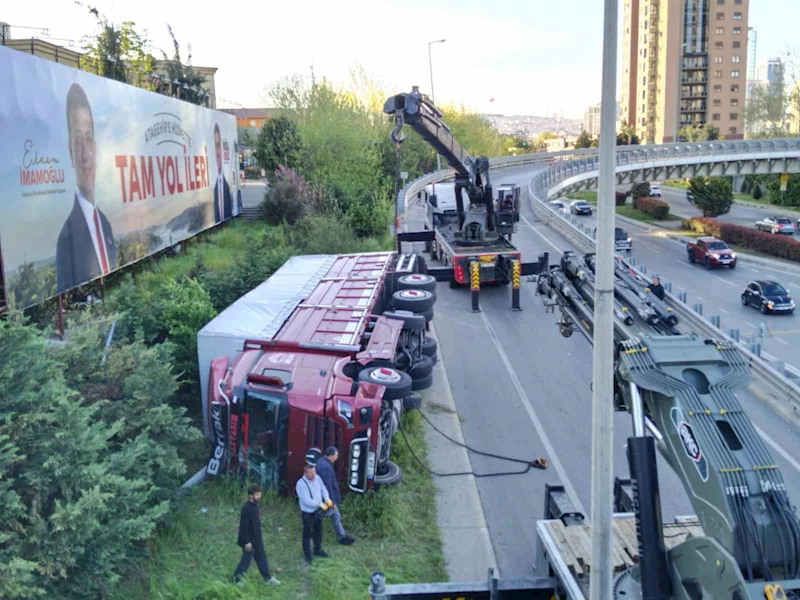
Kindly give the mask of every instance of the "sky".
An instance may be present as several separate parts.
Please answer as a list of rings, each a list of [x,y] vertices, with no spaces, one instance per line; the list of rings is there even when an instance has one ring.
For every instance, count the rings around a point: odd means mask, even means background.
[[[316,77],[345,82],[352,68],[360,65],[390,93],[407,92],[416,84],[426,93],[430,90],[428,41],[442,39],[447,41],[431,46],[435,100],[439,103],[461,103],[482,113],[545,115],[562,112],[565,117],[581,118],[587,106],[600,100],[603,17],[603,0],[503,0],[492,2],[479,0],[346,0],[335,2],[317,0],[213,3],[213,9],[205,12],[197,0],[94,0],[93,4],[113,22],[130,20],[147,30],[154,48],[172,49],[165,24],[170,23],[185,52],[187,43],[192,45],[193,65],[219,67],[216,76],[218,107],[255,107],[269,105],[265,90],[282,77],[296,73],[310,77],[312,68]],[[38,0],[34,2],[7,2],[0,12],[0,21],[11,24],[13,38],[41,34],[35,29],[14,29],[14,25],[48,29],[51,37],[78,40],[96,29],[94,18],[72,0]],[[758,30],[757,60],[780,55],[796,38],[796,23],[800,21],[799,0],[750,0],[750,25]]]

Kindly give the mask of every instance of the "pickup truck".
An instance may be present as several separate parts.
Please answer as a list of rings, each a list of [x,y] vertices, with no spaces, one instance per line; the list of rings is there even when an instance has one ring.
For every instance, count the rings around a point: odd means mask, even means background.
[[[710,269],[719,266],[727,266],[732,269],[735,268],[737,260],[736,253],[731,250],[725,242],[716,238],[710,236],[698,237],[694,242],[691,241],[687,243],[687,249],[688,259],[690,263],[700,262]]]

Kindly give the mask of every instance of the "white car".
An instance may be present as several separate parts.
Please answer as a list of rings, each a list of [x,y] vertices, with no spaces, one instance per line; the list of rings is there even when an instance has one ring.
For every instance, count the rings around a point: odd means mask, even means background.
[[[785,217],[767,217],[755,223],[755,227],[757,230],[769,232],[773,234],[782,234],[793,235],[795,232],[795,228],[790,219]]]
[[[653,197],[661,197],[660,184],[656,183],[650,183],[650,196]]]
[[[548,202],[548,204],[552,209],[565,215],[569,213],[569,209],[564,202],[557,200]]]

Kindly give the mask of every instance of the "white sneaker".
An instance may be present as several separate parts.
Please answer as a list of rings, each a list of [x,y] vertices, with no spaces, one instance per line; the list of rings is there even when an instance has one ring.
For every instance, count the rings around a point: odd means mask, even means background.
[[[267,583],[270,585],[280,585],[280,581],[278,580],[277,580],[274,576],[270,578]]]

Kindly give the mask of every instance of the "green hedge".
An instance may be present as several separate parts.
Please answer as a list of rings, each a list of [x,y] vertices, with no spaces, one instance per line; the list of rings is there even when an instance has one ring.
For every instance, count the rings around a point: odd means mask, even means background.
[[[772,234],[741,226],[721,222],[715,219],[698,217],[683,220],[684,228],[703,234],[712,235],[728,243],[733,244],[774,256],[787,259],[800,261],[800,242],[784,235]]]
[[[615,192],[615,200],[616,206],[621,206],[625,205],[627,197],[627,194],[624,192]]]
[[[651,216],[658,220],[663,220],[668,217],[670,208],[669,204],[660,200],[650,197],[634,198],[634,208]]]

